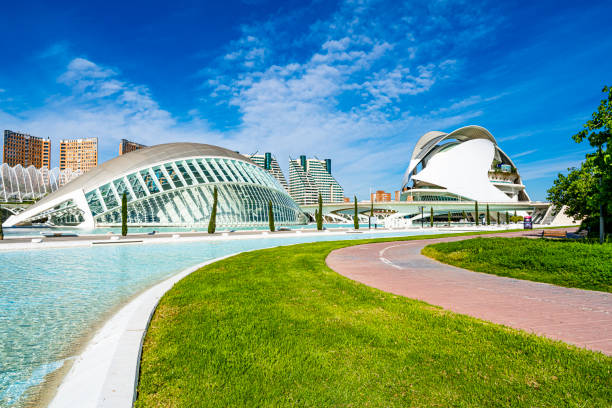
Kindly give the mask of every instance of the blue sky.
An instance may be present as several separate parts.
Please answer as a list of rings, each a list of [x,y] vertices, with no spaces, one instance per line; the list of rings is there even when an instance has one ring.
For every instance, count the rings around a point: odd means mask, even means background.
[[[288,156],[306,155],[333,159],[334,174],[348,194],[366,198],[370,189],[398,190],[415,141],[429,130],[450,131],[464,125],[477,124],[488,128],[515,162],[533,199],[542,200],[557,173],[580,163],[589,147],[570,140],[597,107],[604,84],[612,84],[612,35],[607,21],[612,9],[610,1],[571,2],[555,1],[520,2],[438,1],[247,1],[201,2],[8,2],[1,9],[0,127],[52,138],[55,143],[51,161],[57,164],[59,138],[99,137],[101,162],[116,156],[121,137],[147,144],[195,140],[249,153],[272,151],[286,171]]]

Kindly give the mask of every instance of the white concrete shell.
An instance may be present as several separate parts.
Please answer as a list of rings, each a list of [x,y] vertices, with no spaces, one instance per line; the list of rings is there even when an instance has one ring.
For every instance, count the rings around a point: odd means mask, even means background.
[[[478,126],[467,126],[448,133],[435,131],[427,133],[418,140],[412,154],[410,162],[402,181],[402,190],[434,197],[436,193],[445,197],[488,202],[501,202],[530,201],[517,169],[511,159],[501,150],[492,134],[485,128]],[[511,171],[503,171],[492,165],[495,163],[508,165]]]
[[[83,228],[121,225],[121,197],[126,196],[128,214],[127,219],[128,225],[141,226],[207,226],[211,215],[214,188],[218,191],[217,226],[247,226],[268,225],[268,204],[272,203],[276,221],[285,224],[303,223],[306,218],[278,181],[247,158],[235,152],[215,146],[195,143],[171,143],[140,149],[110,160],[65,185],[17,215],[12,216],[3,225],[8,227],[33,222],[45,222],[51,225],[78,225]]]

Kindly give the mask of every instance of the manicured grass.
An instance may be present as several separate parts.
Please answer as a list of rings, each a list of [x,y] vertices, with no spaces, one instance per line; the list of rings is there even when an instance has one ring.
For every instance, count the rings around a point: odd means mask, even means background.
[[[470,270],[521,279],[549,283],[561,286],[612,292],[612,244],[601,244],[590,242],[578,242],[574,241],[519,238],[476,238],[467,240],[429,245],[422,250],[423,254],[442,262]]]
[[[612,405],[611,378],[612,358],[453,313],[424,303],[388,294],[342,277],[326,267],[325,258],[331,250],[359,243],[354,241],[337,241],[283,247],[241,254],[205,267],[182,280],[163,297],[154,315],[144,343],[136,407],[217,407],[306,406],[316,407],[497,406],[608,406]]]

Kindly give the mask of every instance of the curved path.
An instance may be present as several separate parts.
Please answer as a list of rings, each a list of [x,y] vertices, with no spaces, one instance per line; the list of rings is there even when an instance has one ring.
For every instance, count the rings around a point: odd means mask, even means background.
[[[575,289],[475,272],[437,262],[420,254],[422,248],[429,244],[473,238],[475,236],[463,236],[435,239],[369,244],[338,249],[330,253],[326,260],[328,266],[337,272],[351,279],[388,292],[424,301],[453,311],[533,333],[612,355],[612,293]],[[492,234],[484,236],[524,236],[525,232],[515,233]]]

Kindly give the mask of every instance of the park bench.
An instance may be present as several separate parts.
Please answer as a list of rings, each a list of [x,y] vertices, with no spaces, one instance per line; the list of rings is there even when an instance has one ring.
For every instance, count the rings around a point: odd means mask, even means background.
[[[588,231],[584,230],[577,233],[570,233],[565,231],[553,230],[542,230],[541,238],[558,238],[579,239],[583,239],[587,237]]]
[[[541,237],[544,238],[566,238],[566,231],[553,230],[549,230],[543,229]]]

